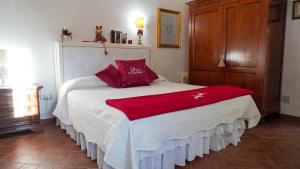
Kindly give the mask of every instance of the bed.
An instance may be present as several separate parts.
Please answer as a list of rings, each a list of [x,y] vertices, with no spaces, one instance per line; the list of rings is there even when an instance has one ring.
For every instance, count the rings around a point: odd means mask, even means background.
[[[210,150],[218,151],[224,148],[229,144],[237,145],[245,129],[255,127],[260,119],[260,114],[251,96],[245,96],[220,102],[213,104],[142,119],[130,121],[122,112],[105,104],[106,99],[114,99],[165,93],[195,89],[200,88],[200,86],[189,85],[170,82],[161,76],[149,86],[120,89],[111,88],[103,83],[98,83],[97,79],[92,75],[105,64],[112,63],[114,59],[118,58],[127,59],[146,58],[148,65],[151,65],[151,48],[145,46],[124,48],[114,47],[108,47],[109,56],[104,56],[102,46],[82,46],[82,44],[56,44],[58,51],[56,57],[56,63],[57,85],[60,90],[58,102],[57,106],[53,114],[57,117],[57,124],[69,134],[83,150],[87,150],[87,155],[93,160],[97,160],[98,168],[109,169],[173,169],[175,165],[184,166],[187,160],[190,161],[194,160],[196,156],[203,157],[204,154],[209,154]],[[81,68],[82,71],[78,70],[79,62]],[[133,58],[125,58],[130,55]],[[247,121],[247,127],[245,121]]]

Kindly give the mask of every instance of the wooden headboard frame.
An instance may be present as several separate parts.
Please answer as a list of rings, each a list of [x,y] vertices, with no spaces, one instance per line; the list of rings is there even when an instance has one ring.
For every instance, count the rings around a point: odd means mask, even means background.
[[[58,91],[60,87],[64,82],[72,79],[85,76],[90,76],[95,74],[96,72],[110,64],[116,65],[115,64],[114,60],[119,59],[125,60],[140,59],[145,58],[148,66],[151,66],[151,47],[144,45],[131,45],[111,44],[107,44],[108,55],[105,55],[103,45],[99,43],[89,42],[68,42],[64,43],[56,42],[54,43],[55,55],[55,61],[56,83],[56,87]]]

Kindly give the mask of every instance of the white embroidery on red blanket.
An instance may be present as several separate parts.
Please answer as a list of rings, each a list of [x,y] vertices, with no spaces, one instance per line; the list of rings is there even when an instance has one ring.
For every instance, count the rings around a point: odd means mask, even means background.
[[[194,95],[191,96],[195,97],[193,98],[197,100],[204,97],[205,94],[206,96],[206,93],[201,93],[199,92]]]

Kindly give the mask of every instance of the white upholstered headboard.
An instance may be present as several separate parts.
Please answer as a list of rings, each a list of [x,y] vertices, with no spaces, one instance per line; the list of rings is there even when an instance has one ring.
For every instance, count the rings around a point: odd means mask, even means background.
[[[127,45],[107,44],[108,55],[105,55],[103,45],[99,43],[89,42],[71,42],[63,43],[55,42],[55,59],[56,81],[57,91],[63,83],[69,80],[80,77],[93,75],[101,69],[110,64],[115,64],[115,59],[129,60],[146,58],[147,65],[151,66],[151,47],[143,45]]]

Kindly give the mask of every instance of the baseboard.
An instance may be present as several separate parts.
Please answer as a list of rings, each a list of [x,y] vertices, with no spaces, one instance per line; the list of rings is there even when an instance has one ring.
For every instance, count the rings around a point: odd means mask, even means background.
[[[280,114],[280,118],[287,120],[294,121],[296,121],[300,123],[300,117],[290,115],[284,114]]]
[[[261,120],[260,118],[260,123],[263,124],[273,120],[279,118],[279,113],[270,113],[266,115],[262,115]]]
[[[42,125],[51,125],[56,124],[56,118],[48,118],[46,119],[41,119],[40,122]]]

